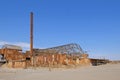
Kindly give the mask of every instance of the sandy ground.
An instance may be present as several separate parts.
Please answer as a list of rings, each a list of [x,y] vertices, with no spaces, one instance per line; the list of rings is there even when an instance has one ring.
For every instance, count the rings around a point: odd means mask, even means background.
[[[48,71],[50,70],[43,68],[45,69],[35,69],[37,70],[31,69],[24,69],[26,70],[20,69],[14,69],[0,68],[0,80],[120,80],[120,64],[108,64],[106,65],[96,66],[82,67],[74,69],[52,69],[52,71]]]

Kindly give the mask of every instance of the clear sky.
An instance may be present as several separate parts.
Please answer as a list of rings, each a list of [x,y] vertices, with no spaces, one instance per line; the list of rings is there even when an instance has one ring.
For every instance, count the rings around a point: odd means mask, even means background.
[[[28,48],[29,46],[29,32],[30,20],[29,20],[31,10],[34,14],[34,47],[37,48],[44,48],[56,46],[71,43],[78,43],[83,49],[84,50],[88,52],[90,57],[101,58],[116,59],[120,59],[120,0],[0,0],[0,45],[2,45],[6,43],[17,44],[23,46],[24,48]]]

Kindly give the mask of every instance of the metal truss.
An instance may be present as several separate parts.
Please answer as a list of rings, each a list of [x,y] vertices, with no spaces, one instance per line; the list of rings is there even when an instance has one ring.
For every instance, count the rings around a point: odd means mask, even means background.
[[[79,45],[75,43],[70,43],[72,44],[68,44],[60,46],[49,48],[46,49],[50,49],[55,50],[60,53],[73,54],[83,54],[84,52],[80,46],[81,45]]]

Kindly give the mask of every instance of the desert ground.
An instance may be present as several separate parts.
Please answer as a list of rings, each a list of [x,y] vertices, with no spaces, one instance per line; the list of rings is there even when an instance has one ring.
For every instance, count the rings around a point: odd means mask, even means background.
[[[48,68],[31,69],[12,69],[4,68],[0,68],[0,80],[120,80],[120,64],[105,64],[107,65],[93,66],[81,67],[66,69],[60,68],[62,69],[58,68],[60,69],[55,69],[55,68],[50,71],[49,70]]]

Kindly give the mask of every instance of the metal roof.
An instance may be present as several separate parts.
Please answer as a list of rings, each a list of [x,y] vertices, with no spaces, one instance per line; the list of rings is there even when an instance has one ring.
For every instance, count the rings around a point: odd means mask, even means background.
[[[14,45],[6,44],[2,46],[2,49],[6,49],[4,48],[11,49],[22,50],[22,47]]]
[[[56,50],[46,49],[33,49],[33,52],[36,54],[42,54],[43,52],[43,54],[47,53],[48,55],[48,53],[53,54],[58,52]]]

